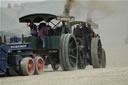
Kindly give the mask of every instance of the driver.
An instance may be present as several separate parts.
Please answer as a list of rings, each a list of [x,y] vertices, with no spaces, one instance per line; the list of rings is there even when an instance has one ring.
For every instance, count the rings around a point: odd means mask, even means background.
[[[53,36],[55,32],[53,31],[55,30],[50,27],[52,26],[47,25],[48,29],[49,28],[48,32],[48,36]]]
[[[33,23],[27,23],[27,27],[30,27],[32,37],[33,36],[37,36],[38,34],[37,30],[37,26]]]

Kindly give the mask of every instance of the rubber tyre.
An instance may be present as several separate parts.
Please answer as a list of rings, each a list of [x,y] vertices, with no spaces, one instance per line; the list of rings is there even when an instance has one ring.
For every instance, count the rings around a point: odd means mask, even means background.
[[[34,74],[35,66],[34,62],[32,58],[26,57],[28,58],[23,58],[20,63],[21,67],[21,71],[22,75],[26,76],[31,75],[33,75]]]
[[[97,37],[96,38],[92,38],[91,45],[91,59],[93,67],[94,68],[101,68],[102,66],[102,58],[101,60],[102,52],[102,47],[100,39]],[[99,49],[100,49],[100,50],[99,51]]]
[[[34,59],[35,67],[34,75],[35,74],[41,74],[39,73],[43,72],[44,68],[44,61],[42,57],[36,56],[38,57]]]
[[[102,47],[102,68],[105,68],[106,66],[106,54],[104,49]]]
[[[64,71],[68,71],[75,70],[77,68],[78,58],[78,50],[75,38],[74,37],[72,34],[65,34],[61,36],[60,46],[61,44],[60,49],[60,54],[59,59],[60,57],[60,62],[61,66]]]

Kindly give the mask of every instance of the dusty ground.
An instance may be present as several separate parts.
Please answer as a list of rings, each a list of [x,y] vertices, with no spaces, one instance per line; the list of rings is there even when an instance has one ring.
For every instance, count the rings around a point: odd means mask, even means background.
[[[0,77],[0,85],[128,85],[128,67],[117,67],[113,68],[99,69],[93,69],[90,67],[88,67],[84,70],[67,71],[66,72],[59,70],[61,71],[54,72],[50,69],[46,70],[45,72],[41,73],[41,75],[24,76],[8,77]]]

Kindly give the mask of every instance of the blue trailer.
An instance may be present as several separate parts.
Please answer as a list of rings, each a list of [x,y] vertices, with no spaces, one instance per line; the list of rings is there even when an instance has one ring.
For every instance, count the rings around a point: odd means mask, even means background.
[[[25,43],[21,41],[21,39],[16,37],[10,38],[10,42],[9,43],[5,42],[7,40],[2,40],[2,37],[0,37],[0,75],[7,75],[5,74],[14,75],[27,75],[38,74],[43,71],[44,63],[44,62],[43,58],[35,54],[34,53],[32,50],[31,44],[29,43]]]

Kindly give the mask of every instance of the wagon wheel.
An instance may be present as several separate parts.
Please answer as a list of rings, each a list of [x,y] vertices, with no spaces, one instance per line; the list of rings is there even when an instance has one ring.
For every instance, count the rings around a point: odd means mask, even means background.
[[[13,67],[8,67],[8,68],[7,72],[9,76],[17,76],[18,74],[14,69]]]
[[[87,64],[87,57],[85,52],[83,48],[81,51],[80,49],[78,60],[78,69],[85,69]]]
[[[51,64],[53,70],[56,71],[58,70],[60,65],[55,63],[56,64]]]
[[[9,65],[7,71],[7,75],[12,76],[18,76],[20,74],[17,70],[15,66],[11,65]],[[17,59],[17,65],[18,63],[17,67],[19,68],[19,65],[20,63]],[[22,57],[20,55],[17,56]]]
[[[106,66],[106,54],[104,49],[102,47],[102,68],[105,68]]]
[[[34,59],[35,67],[34,75],[35,74],[39,74],[43,71],[44,67],[44,61],[42,57],[36,56],[38,57]]]
[[[51,64],[53,70],[56,71],[59,69],[60,65],[57,61],[56,59],[58,58],[52,56],[48,58],[50,59],[49,60]]]
[[[21,69],[22,75],[26,75],[24,76],[28,75],[32,75],[34,73],[35,67],[34,62],[32,58],[24,58],[22,59],[20,65],[21,63]]]
[[[98,37],[96,38],[92,38],[91,45],[91,59],[93,67],[94,68],[98,68],[102,67],[102,47],[100,39]]]
[[[60,63],[63,70],[67,71],[76,69],[78,61],[78,51],[76,42],[73,36],[74,35],[69,34],[65,34],[61,36],[60,50],[60,54],[59,59],[60,57]]]

